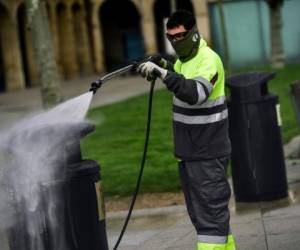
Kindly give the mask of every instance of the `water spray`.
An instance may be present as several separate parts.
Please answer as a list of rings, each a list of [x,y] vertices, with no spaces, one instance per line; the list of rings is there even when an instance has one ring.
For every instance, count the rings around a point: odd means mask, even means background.
[[[155,69],[153,73],[154,74],[151,79],[151,83],[150,88],[148,104],[147,121],[147,125],[145,135],[145,139],[143,153],[140,165],[140,171],[137,180],[135,189],[132,198],[128,212],[120,234],[117,241],[114,246],[113,250],[117,249],[120,243],[125,232],[131,216],[135,203],[139,190],[144,170],[145,163],[147,155],[150,130],[152,111],[152,105],[153,95],[155,84],[157,77],[160,77],[160,72]],[[106,82],[113,78],[118,76],[126,72],[134,71],[140,64],[149,61],[157,61],[160,59],[156,56],[150,56],[145,59],[141,61],[134,63],[112,72],[104,76],[98,80],[92,83],[90,90],[95,94],[100,87]]]
[[[52,109],[19,122],[6,131],[0,131],[0,249],[9,250],[108,250],[108,246],[106,233],[105,216],[100,167],[96,161],[82,159],[80,144],[80,140],[93,131],[95,126],[83,120],[90,106],[91,98],[104,83],[126,72],[134,71],[141,63],[156,59],[153,57],[149,57],[141,61],[136,62],[106,75],[92,83],[91,87],[89,92],[58,105]],[[128,213],[119,237],[113,249],[117,249],[126,230],[138,193],[145,164],[149,140],[153,94],[156,77],[159,77],[159,72],[154,72],[151,82],[149,98],[147,127],[144,147],[139,174]],[[6,242],[1,242],[4,237]]]
[[[48,111],[24,119],[4,131],[0,131],[0,250],[88,250],[108,249],[105,231],[105,220],[102,212],[101,187],[100,167],[95,161],[82,159],[80,144],[80,140],[94,130],[94,125],[84,121],[93,94],[89,92],[61,104]]]

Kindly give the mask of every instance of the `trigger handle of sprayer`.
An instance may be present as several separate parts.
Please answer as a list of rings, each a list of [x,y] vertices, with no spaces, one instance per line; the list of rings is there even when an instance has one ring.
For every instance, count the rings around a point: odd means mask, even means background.
[[[133,67],[133,71],[135,71],[140,64],[147,62],[152,62],[158,64],[158,60],[159,61],[163,58],[158,54],[154,55],[148,56],[141,60],[137,61],[136,61],[132,64],[134,65]]]
[[[136,71],[136,70],[140,64],[141,65],[143,63],[150,61],[152,61],[152,56],[147,56],[147,57],[143,59],[138,61],[134,61],[133,64],[133,66],[132,71]]]

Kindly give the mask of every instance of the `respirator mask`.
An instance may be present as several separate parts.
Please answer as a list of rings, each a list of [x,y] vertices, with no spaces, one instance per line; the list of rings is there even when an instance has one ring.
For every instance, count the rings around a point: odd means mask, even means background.
[[[177,40],[175,39],[176,35],[171,35],[167,34],[167,37],[175,51],[181,61],[187,61],[194,57],[197,53],[199,46],[201,37],[196,26],[196,24],[191,30],[187,31],[185,36],[182,38]]]

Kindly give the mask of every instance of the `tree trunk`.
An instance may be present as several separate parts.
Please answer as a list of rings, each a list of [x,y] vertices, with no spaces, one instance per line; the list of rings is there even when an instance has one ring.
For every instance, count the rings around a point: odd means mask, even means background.
[[[282,16],[281,12],[282,8],[282,4],[280,4],[273,8],[270,5],[270,22],[271,42],[271,57],[272,67],[277,68],[283,68],[285,64],[285,59],[283,47],[282,32]]]
[[[61,101],[62,97],[60,85],[60,81],[56,64],[55,57],[54,49],[51,36],[45,0],[25,0],[26,5],[26,9],[28,20],[28,25],[32,32],[32,38],[34,51],[34,55],[37,68],[38,76],[38,81],[40,85],[41,92],[43,105],[46,108],[53,106]]]

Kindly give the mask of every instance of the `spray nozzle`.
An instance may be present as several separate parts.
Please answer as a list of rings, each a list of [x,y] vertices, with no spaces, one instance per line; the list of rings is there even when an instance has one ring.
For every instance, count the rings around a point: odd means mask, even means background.
[[[102,86],[102,80],[97,80],[93,82],[92,83],[89,91],[92,91],[94,95],[96,93],[98,89]]]

